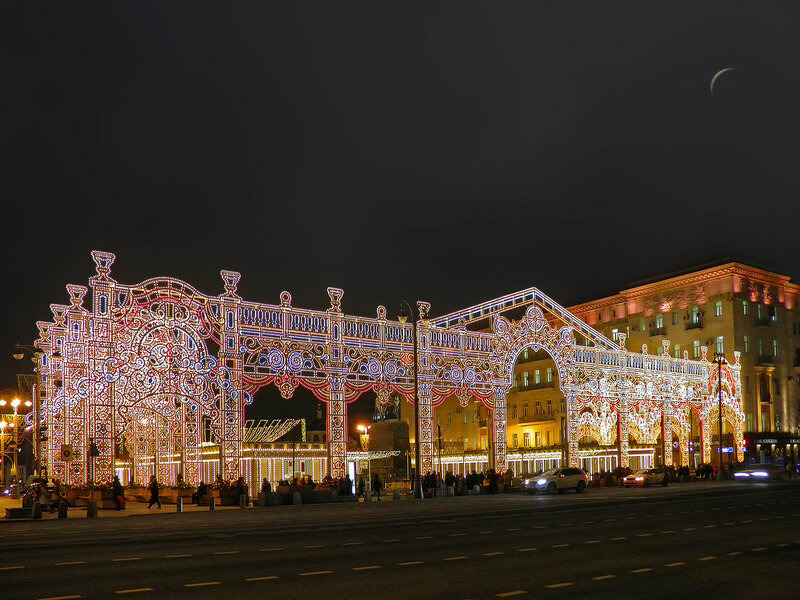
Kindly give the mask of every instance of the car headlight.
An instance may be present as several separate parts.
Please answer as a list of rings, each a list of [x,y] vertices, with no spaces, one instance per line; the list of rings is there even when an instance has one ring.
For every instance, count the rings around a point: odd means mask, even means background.
[[[754,477],[768,477],[769,474],[767,472],[763,471],[755,471],[750,474]]]
[[[537,480],[537,484],[540,485],[545,485],[547,482],[548,481],[544,478],[540,478],[542,479]]]
[[[750,477],[750,474],[745,472],[738,472],[734,474],[734,477],[740,477],[744,478],[746,477]]]
[[[644,478],[642,477],[635,477],[635,481],[643,481]]]
[[[529,479],[525,479],[524,481],[524,485],[529,485],[530,481]]]

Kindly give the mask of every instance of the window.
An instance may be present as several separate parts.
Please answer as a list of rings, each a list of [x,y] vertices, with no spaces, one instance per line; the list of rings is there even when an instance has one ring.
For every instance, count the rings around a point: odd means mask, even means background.
[[[440,425],[441,425],[441,414],[438,414],[436,417],[437,426]]]
[[[542,444],[541,436],[541,432],[536,432],[535,435],[535,445],[539,448]]]
[[[619,332],[617,328],[613,328],[611,332],[611,337],[613,341],[618,341],[618,338]]]
[[[721,354],[724,353],[724,338],[723,336],[719,336],[717,337],[716,338],[716,352]]]
[[[753,417],[752,413],[747,413],[746,416],[746,431],[752,431],[752,425]]]
[[[677,325],[679,316],[678,312],[673,312],[672,315],[672,325]]]
[[[548,415],[552,415],[552,400],[548,400],[547,403],[547,413]]]
[[[553,381],[553,377],[552,368],[548,367],[546,371],[546,381],[549,383]]]
[[[463,424],[467,424],[467,415],[466,411],[465,411],[462,416],[462,418]]]
[[[759,356],[763,356],[764,353],[763,348],[763,342],[762,338],[759,338],[758,341],[758,352]]]
[[[700,319],[699,308],[697,307],[692,307],[691,312],[691,323],[695,324],[699,323]]]
[[[518,434],[514,433],[512,436],[512,444],[514,448],[518,447]]]
[[[692,355],[694,359],[699,359],[701,356],[700,344],[699,340],[694,340],[693,343],[693,353]]]
[[[768,313],[771,320],[774,322],[778,319],[776,319],[777,315],[777,312],[774,306],[770,306],[768,309]]]
[[[681,349],[680,344],[675,344],[673,348],[674,350],[674,357],[677,358],[675,359],[680,358],[680,351]]]
[[[523,405],[523,410],[522,414],[523,418],[527,418],[528,416],[528,405],[529,404],[525,403]]]
[[[529,372],[525,371],[523,374],[523,385],[524,387],[528,387],[529,385]]]
[[[714,317],[718,317],[722,316],[723,312],[723,308],[722,301],[717,301],[715,302],[714,313]]]
[[[447,423],[449,426],[452,422],[452,414],[453,413],[449,412],[447,414]]]
[[[469,438],[465,437],[463,440],[464,452],[465,450],[465,452],[469,450]]]
[[[529,355],[529,349],[526,348],[523,353],[523,355],[524,359],[528,359]]]
[[[663,353],[663,348],[664,347],[660,346],[656,349],[656,354],[657,356],[661,356]]]
[[[516,419],[517,417],[517,406],[516,404],[512,404],[511,407],[512,418]]]
[[[747,300],[742,300],[742,305],[743,315],[747,317],[749,309],[749,304]]]
[[[639,331],[645,332],[645,321],[644,319],[640,319],[639,322]]]
[[[749,338],[746,334],[743,338],[743,341],[744,353],[747,354],[749,353]]]
[[[551,433],[552,432],[548,431],[546,433],[546,445],[549,446],[551,445]]]
[[[515,373],[514,375],[513,382],[513,387],[515,388],[519,387],[519,379],[518,374]]]
[[[523,444],[525,448],[530,447],[530,433],[526,432],[523,435]]]
[[[655,327],[658,328],[663,328],[664,326],[663,319],[663,315],[659,314],[656,316],[655,323]]]
[[[473,410],[473,418],[472,422],[475,423],[476,423],[478,419],[477,410]]]
[[[540,370],[538,369],[537,368],[534,372],[534,383],[537,384],[541,383],[541,379]]]
[[[777,358],[779,354],[778,351],[778,340],[774,340],[773,343],[773,355],[776,359]]]
[[[757,319],[760,320],[763,318],[763,307],[761,304],[757,304]]]

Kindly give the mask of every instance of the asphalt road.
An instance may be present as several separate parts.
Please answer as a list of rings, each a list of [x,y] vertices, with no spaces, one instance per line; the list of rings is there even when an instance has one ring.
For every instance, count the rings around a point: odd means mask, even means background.
[[[134,597],[139,598],[301,598],[305,597],[440,598],[578,597],[585,598],[799,598],[800,586],[795,580],[800,550],[800,482],[747,484],[723,482],[686,484],[631,490],[601,488],[552,496],[503,495],[416,501],[300,506],[184,514],[171,513],[122,518],[76,519],[0,524],[0,597],[17,599]]]

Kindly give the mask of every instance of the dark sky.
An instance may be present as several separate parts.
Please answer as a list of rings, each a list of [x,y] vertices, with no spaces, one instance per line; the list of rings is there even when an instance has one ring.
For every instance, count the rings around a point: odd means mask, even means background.
[[[18,365],[9,355],[15,341],[32,342],[37,319],[50,319],[49,303],[67,301],[66,282],[84,283],[93,272],[90,249],[115,251],[114,276],[130,284],[158,274],[180,277],[209,293],[221,293],[220,268],[242,271],[240,293],[248,299],[277,303],[280,290],[292,291],[297,306],[326,309],[329,284],[345,288],[344,310],[370,316],[381,303],[393,314],[400,299],[429,299],[436,315],[534,284],[565,305],[620,289],[631,281],[733,254],[800,276],[797,236],[800,141],[800,15],[797,2],[572,3],[546,2],[298,3],[136,2],[43,4],[16,0],[0,7],[3,83],[0,104],[2,159],[2,265],[0,386],[12,385]],[[708,87],[713,74],[725,66],[737,69],[720,77],[712,97]]]

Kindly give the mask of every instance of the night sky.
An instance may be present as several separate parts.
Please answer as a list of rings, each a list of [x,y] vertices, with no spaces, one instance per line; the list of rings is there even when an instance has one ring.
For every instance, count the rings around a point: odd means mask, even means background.
[[[14,386],[13,343],[34,341],[36,319],[50,320],[49,303],[67,303],[66,283],[85,283],[93,273],[92,248],[117,253],[112,275],[126,284],[159,275],[176,276],[213,295],[223,291],[219,269],[241,270],[240,295],[275,304],[282,289],[292,291],[295,306],[325,309],[329,284],[344,288],[343,310],[372,317],[379,303],[395,315],[400,299],[431,301],[434,316],[533,285],[566,305],[617,291],[633,281],[732,255],[800,277],[797,236],[800,142],[800,7],[797,2],[559,3],[555,2],[293,3],[130,2],[42,4],[17,0],[0,7],[2,158],[2,262],[0,387]],[[725,67],[736,68],[718,78],[713,97],[708,89],[713,74]]]

